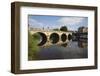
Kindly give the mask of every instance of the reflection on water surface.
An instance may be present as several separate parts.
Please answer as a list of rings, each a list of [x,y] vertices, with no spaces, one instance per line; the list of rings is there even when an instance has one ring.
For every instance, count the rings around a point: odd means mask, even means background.
[[[87,40],[85,39],[81,40],[75,41],[69,41],[71,42],[60,45],[54,45],[47,47],[44,48],[43,46],[43,48],[41,47],[39,52],[38,53],[39,59],[37,60],[42,60],[57,59],[75,59],[84,58],[88,58],[88,53],[87,44]]]

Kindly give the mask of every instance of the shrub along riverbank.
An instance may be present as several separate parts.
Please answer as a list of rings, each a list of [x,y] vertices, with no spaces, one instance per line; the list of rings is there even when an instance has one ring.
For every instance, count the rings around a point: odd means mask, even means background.
[[[38,58],[37,54],[39,50],[39,49],[38,45],[37,47],[38,43],[39,39],[38,41],[39,36],[40,35],[36,34],[32,36],[32,35],[29,31],[28,33],[28,60],[36,60]]]

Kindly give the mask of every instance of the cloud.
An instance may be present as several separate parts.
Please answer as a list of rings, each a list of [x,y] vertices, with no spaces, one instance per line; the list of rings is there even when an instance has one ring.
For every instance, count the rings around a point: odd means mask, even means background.
[[[29,19],[28,21],[29,27],[38,28],[42,28],[43,27],[43,23],[40,22],[34,19],[30,18]]]
[[[48,16],[48,19],[43,18],[45,20],[42,20],[42,18],[37,18],[36,19],[32,17],[29,17],[28,21],[29,27],[35,28],[39,28],[43,29],[41,28],[48,29],[49,26],[49,29],[60,28],[62,26],[67,26],[69,30],[76,30],[80,27],[83,26],[87,26],[88,24],[88,18],[86,17],[73,17],[70,16],[66,17],[60,17],[56,19],[51,20],[50,21]]]
[[[67,26],[69,30],[76,30],[80,27],[83,26],[87,26],[88,24],[87,20],[88,21],[87,19],[89,18],[85,17],[61,17],[58,21],[58,23],[64,26]]]
[[[84,20],[84,18],[80,17],[63,17],[61,18],[57,21],[63,25],[73,25],[78,24]]]

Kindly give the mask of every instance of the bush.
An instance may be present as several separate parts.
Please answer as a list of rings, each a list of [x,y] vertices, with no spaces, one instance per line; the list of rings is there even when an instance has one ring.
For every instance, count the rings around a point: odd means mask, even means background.
[[[34,60],[38,58],[37,55],[39,48],[37,45],[38,43],[37,37],[32,36],[29,31],[28,33],[28,60]]]
[[[60,28],[60,32],[61,31],[67,32],[68,30],[69,29],[65,26],[63,26]]]

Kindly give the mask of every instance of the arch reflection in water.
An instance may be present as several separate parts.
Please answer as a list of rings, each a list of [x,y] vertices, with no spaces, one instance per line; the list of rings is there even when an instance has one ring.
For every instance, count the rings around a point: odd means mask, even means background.
[[[78,47],[83,48],[87,48],[88,44],[87,41],[81,41],[83,40],[79,41],[78,42]]]
[[[65,44],[61,44],[61,46],[66,47],[67,47],[68,43],[63,43]]]
[[[50,35],[50,39],[51,43],[56,44],[59,40],[59,35],[57,33],[53,33]]]

